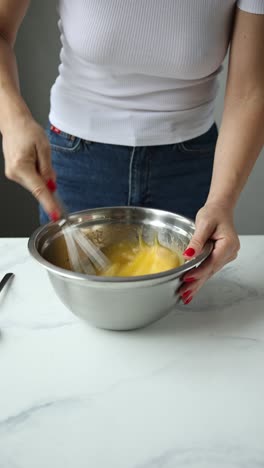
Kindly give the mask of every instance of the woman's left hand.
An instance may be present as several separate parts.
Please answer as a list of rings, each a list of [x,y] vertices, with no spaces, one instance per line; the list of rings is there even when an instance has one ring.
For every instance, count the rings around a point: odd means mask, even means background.
[[[239,239],[234,226],[233,214],[233,210],[222,204],[207,202],[204,206],[198,213],[196,219],[196,229],[192,239],[188,247],[184,253],[185,259],[190,259],[200,254],[206,242],[210,239],[214,241],[214,248],[210,256],[199,267],[189,271],[183,278],[184,282],[179,291],[180,296],[185,304],[189,304],[200,289],[210,277],[224,267],[228,263],[236,259],[240,246]]]

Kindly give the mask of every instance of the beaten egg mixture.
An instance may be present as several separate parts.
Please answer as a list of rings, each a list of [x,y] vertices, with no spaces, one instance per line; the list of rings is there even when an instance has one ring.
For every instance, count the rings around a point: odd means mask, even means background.
[[[163,246],[162,247],[156,239],[153,245],[147,244],[139,237],[139,242],[135,244],[128,241],[124,241],[110,246],[104,249],[105,255],[109,258],[111,265],[105,270],[98,273],[98,276],[106,276],[129,277],[146,275],[160,273],[181,266],[184,261],[179,254]]]

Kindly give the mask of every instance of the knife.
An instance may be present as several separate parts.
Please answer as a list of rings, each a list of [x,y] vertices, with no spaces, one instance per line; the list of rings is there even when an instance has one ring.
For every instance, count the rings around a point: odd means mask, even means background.
[[[4,287],[8,284],[15,275],[13,273],[10,273],[6,274],[3,278],[0,283],[0,292],[2,291]]]

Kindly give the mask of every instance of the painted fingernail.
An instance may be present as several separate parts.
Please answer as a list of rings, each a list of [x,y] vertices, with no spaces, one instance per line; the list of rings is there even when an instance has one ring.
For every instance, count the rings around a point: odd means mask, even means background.
[[[51,192],[55,192],[57,188],[56,183],[51,179],[49,179],[46,184],[47,187]]]
[[[192,277],[188,277],[190,278],[185,278],[184,281],[186,283],[191,283],[196,281],[196,278]]]
[[[53,211],[55,212],[50,213],[49,218],[50,216],[50,219],[54,222],[58,221],[60,219],[60,215],[59,215],[58,211]]]
[[[190,290],[188,290],[182,294],[182,298],[185,299],[187,299],[189,295],[193,292]]]
[[[188,305],[193,299],[193,297],[189,297],[191,298],[186,299],[184,302],[185,305]]]
[[[195,255],[195,251],[194,249],[190,247],[191,248],[186,249],[183,253],[184,256],[191,257]]]

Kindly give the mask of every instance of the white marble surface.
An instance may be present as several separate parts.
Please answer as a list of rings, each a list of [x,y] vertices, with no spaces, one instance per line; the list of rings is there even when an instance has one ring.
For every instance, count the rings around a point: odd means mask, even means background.
[[[264,464],[264,237],[241,237],[242,247],[239,259],[211,280],[191,306],[183,307],[158,323],[141,331],[125,333],[109,332],[92,329],[70,314],[55,296],[46,274],[28,255],[25,239],[0,240],[0,276],[11,270],[17,275],[6,294],[0,293],[0,468],[239,468],[263,468]]]

